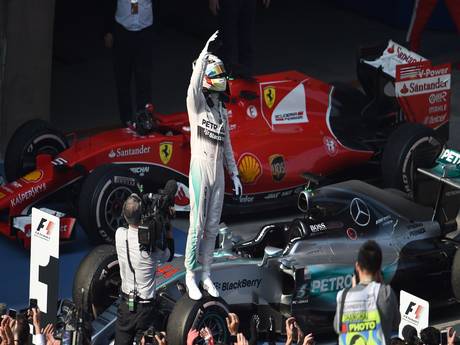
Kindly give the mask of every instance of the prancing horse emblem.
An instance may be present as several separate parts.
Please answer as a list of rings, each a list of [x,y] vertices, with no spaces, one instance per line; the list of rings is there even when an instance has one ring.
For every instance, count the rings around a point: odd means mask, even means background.
[[[263,89],[264,100],[268,108],[272,108],[275,102],[276,96],[276,91],[275,87],[271,86],[268,86]]]
[[[171,158],[173,151],[173,146],[172,142],[162,142],[159,147],[159,152],[160,158],[163,163],[164,164],[168,164]]]

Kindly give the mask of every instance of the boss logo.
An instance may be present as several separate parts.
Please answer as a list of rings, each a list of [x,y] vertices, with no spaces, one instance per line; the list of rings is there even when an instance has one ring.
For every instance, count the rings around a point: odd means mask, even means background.
[[[327,230],[327,226],[323,223],[319,223],[319,224],[310,225],[310,230],[313,232],[319,232]]]

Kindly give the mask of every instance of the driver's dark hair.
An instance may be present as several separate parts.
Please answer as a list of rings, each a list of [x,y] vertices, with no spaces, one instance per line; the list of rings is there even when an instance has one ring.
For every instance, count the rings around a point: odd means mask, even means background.
[[[382,262],[382,252],[380,246],[376,242],[372,240],[367,240],[361,247],[358,254],[357,262],[360,268],[372,274],[374,274],[380,271]]]
[[[129,226],[130,225],[137,226],[140,224],[142,212],[142,201],[138,195],[133,193],[126,200],[123,205],[122,213]]]

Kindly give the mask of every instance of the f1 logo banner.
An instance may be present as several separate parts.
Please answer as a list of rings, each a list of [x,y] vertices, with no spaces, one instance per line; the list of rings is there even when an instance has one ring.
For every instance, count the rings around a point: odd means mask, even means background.
[[[60,229],[59,218],[33,207],[32,212],[31,237],[30,268],[30,275],[29,296],[36,299],[42,314],[42,325],[56,322],[59,276],[59,231]]]
[[[402,333],[402,329],[407,325],[411,325],[416,329],[419,334],[421,330],[429,326],[429,302],[428,302],[402,290],[401,289],[400,298],[400,307],[401,321],[399,327],[399,337],[403,338]]]

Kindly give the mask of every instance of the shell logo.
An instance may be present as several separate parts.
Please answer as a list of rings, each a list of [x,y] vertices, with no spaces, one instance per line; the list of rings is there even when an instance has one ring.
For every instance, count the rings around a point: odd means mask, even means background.
[[[34,183],[40,181],[43,176],[43,171],[41,170],[35,170],[20,178],[25,182]]]
[[[262,168],[259,160],[254,155],[249,153],[244,153],[240,158],[238,162],[238,169],[240,176],[241,180],[244,184],[248,184],[255,183],[262,174]]]

